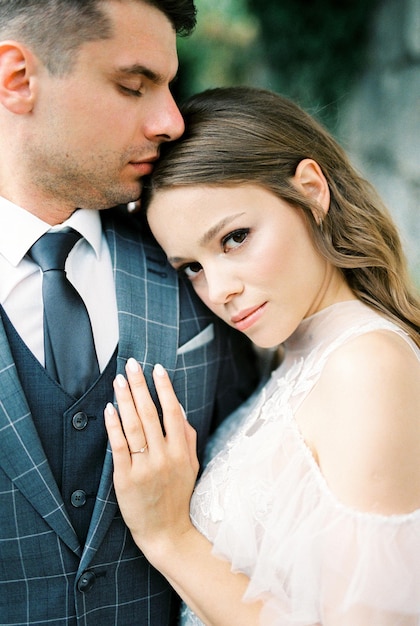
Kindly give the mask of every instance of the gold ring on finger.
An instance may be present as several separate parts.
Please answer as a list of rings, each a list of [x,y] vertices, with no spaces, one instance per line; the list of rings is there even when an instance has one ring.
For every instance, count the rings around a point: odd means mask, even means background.
[[[130,451],[130,455],[132,455],[141,453],[141,454],[145,452],[148,446],[147,442],[143,447],[138,450],[132,451]]]

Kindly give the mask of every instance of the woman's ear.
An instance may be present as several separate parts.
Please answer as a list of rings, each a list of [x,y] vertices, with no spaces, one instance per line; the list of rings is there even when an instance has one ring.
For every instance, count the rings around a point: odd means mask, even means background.
[[[326,216],[330,205],[330,192],[328,184],[322,171],[317,162],[312,159],[303,159],[298,165],[294,176],[292,182],[296,188],[308,198],[316,202],[320,207]]]
[[[19,114],[24,114],[32,111],[34,102],[34,86],[33,81],[34,59],[32,54],[23,46],[19,42],[11,41],[4,41],[0,43],[0,104],[12,113]]]

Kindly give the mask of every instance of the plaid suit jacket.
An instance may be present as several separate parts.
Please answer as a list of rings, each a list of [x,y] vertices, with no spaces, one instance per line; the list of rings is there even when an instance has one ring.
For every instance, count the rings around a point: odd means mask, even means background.
[[[102,475],[86,543],[81,547],[65,510],[62,498],[51,472],[25,400],[4,330],[0,324],[0,622],[3,626],[30,624],[102,626],[166,626],[171,623],[170,608],[172,593],[166,582],[148,563],[132,541],[119,513],[112,484],[112,456],[108,448],[103,465]],[[257,379],[248,344],[215,319],[171,269],[141,219],[122,215],[117,209],[102,212],[103,226],[112,256],[119,314],[119,339],[117,370],[123,373],[126,359],[133,355],[142,364],[150,383],[153,365],[159,361],[167,368],[179,398],[198,433],[199,445],[201,450],[213,422],[229,412],[250,393]]]

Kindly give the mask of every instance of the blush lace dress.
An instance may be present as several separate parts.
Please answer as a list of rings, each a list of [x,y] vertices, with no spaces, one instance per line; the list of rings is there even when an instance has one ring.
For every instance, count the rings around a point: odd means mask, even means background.
[[[330,354],[341,345],[362,334],[381,329],[396,333],[409,343],[420,361],[420,351],[403,331],[359,301],[350,301],[333,305],[304,320],[286,343],[286,358],[259,394],[251,399],[222,424],[208,447],[209,462],[193,494],[191,512],[193,523],[214,545],[214,553],[229,560],[233,570],[246,573],[251,578],[244,600],[266,599],[260,622],[266,626],[420,626],[420,509],[409,514],[388,516],[357,511],[341,503],[330,490],[299,430],[294,418],[295,412],[316,383]],[[202,622],[184,605],[181,615],[181,626],[201,626]]]

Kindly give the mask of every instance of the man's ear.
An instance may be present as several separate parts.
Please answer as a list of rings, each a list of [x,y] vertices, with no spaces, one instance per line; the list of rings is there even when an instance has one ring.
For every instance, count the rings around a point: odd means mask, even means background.
[[[24,114],[32,111],[34,102],[34,88],[33,73],[35,64],[33,55],[23,46],[19,43],[14,41],[4,41],[0,43],[0,104],[12,113],[19,114]]]
[[[292,182],[296,188],[308,198],[316,202],[320,207],[326,216],[330,205],[330,192],[328,184],[322,171],[317,162],[312,159],[303,159],[298,165],[294,176]]]

